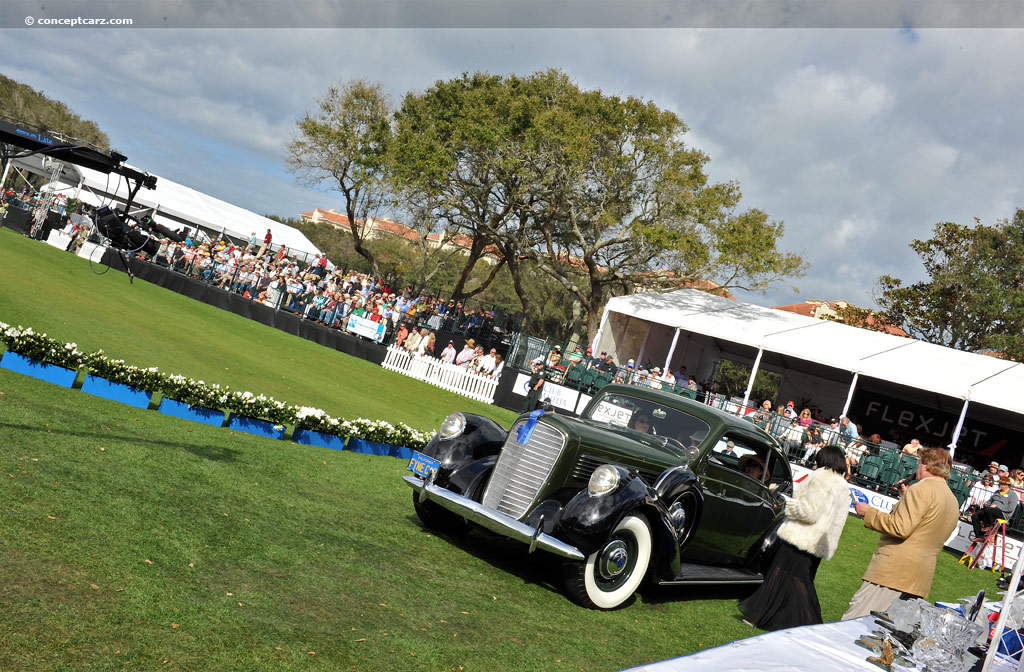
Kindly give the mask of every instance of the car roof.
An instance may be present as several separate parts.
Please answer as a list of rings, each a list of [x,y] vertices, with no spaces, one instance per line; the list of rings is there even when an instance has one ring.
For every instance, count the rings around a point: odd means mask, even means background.
[[[763,442],[775,444],[774,438],[749,421],[725,411],[677,394],[643,386],[620,384],[609,384],[604,386],[595,394],[594,399],[609,394],[621,394],[682,410],[706,422],[713,427],[720,428],[724,431],[730,431],[760,438]]]

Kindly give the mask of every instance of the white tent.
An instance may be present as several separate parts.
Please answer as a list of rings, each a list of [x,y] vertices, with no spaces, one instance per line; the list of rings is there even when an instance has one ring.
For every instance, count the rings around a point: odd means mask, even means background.
[[[225,234],[236,239],[247,240],[254,231],[261,242],[267,230],[271,229],[274,246],[283,245],[291,251],[313,254],[321,251],[298,230],[172,181],[158,176],[156,189],[140,189],[133,201],[133,209],[141,207],[154,208],[156,221],[175,230],[183,225],[192,229],[199,227],[215,235]],[[59,191],[71,195],[77,188],[81,201],[92,203],[124,205],[130,192],[126,179],[115,174],[109,175],[87,168],[64,163],[64,170],[58,181],[64,185]],[[51,171],[41,165],[41,158],[37,155],[14,160],[14,165],[21,169],[49,176]]]
[[[847,411],[855,390],[862,389],[866,380],[882,382],[921,403],[961,417],[949,440],[955,446],[968,405],[988,422],[1024,429],[1024,397],[1018,393],[1024,386],[1024,365],[984,355],[965,352],[920,341],[726,299],[690,289],[664,293],[644,293],[613,298],[608,302],[593,346],[596,351],[608,350],[620,362],[634,357],[638,364],[674,368],[684,364],[699,380],[713,379],[721,356],[753,364],[755,368],[766,368],[783,373],[783,396],[796,397],[812,385],[814,398],[825,401],[834,414]],[[840,398],[846,398],[841,411],[836,405]]]

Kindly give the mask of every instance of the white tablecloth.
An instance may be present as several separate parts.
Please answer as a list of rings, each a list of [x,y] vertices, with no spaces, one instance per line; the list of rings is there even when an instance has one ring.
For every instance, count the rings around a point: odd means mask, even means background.
[[[691,672],[698,670],[721,672],[879,672],[880,669],[865,659],[873,653],[853,643],[861,636],[879,629],[874,617],[868,616],[853,620],[782,630],[748,638],[689,655],[631,668],[628,672]],[[997,658],[992,669],[1002,672],[1015,672],[1016,662]]]

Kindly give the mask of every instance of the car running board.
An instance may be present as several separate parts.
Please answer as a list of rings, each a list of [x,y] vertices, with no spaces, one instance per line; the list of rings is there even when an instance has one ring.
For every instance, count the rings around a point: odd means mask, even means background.
[[[741,584],[746,583],[755,584],[763,582],[764,578],[762,574],[742,568],[722,567],[700,564],[693,564],[683,563],[676,578],[671,580],[658,581],[658,585],[705,584]]]

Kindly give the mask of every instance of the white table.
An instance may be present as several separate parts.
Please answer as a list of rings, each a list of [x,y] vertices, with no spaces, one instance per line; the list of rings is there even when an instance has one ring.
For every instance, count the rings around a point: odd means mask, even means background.
[[[625,672],[692,672],[696,670],[724,672],[881,672],[865,659],[873,653],[853,643],[861,636],[879,629],[874,617],[867,616],[848,621],[801,627],[762,634],[689,655],[635,667]],[[1018,663],[997,657],[992,669],[1002,672],[1015,672]]]

